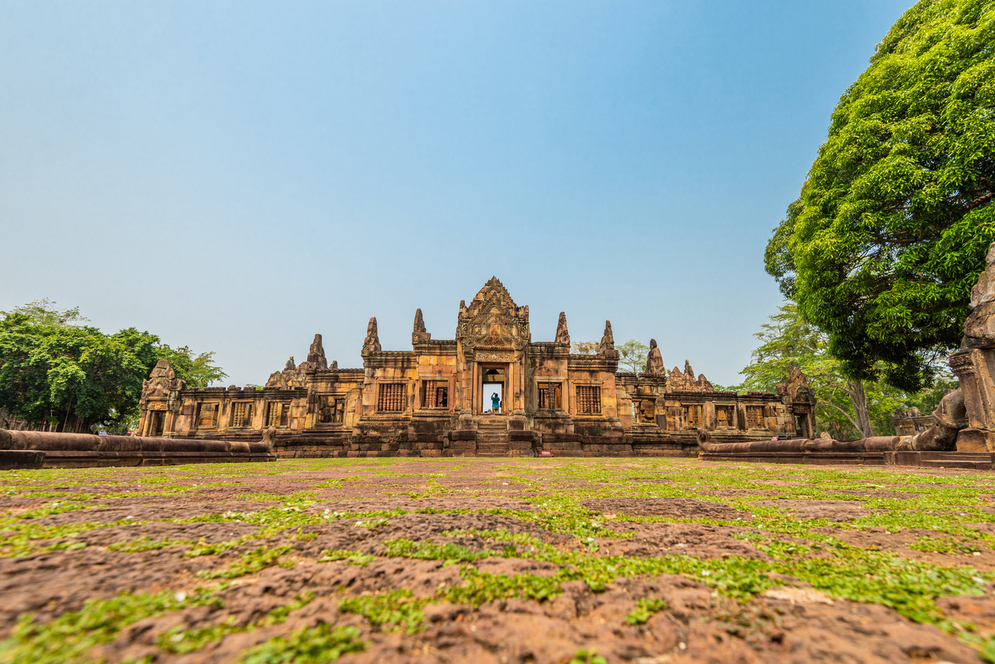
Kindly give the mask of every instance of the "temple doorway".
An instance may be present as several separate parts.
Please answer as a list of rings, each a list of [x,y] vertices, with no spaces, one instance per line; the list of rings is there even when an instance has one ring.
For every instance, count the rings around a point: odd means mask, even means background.
[[[160,437],[163,435],[164,429],[165,412],[161,411],[149,411],[150,422],[147,435],[153,437]]]
[[[481,413],[488,414],[504,414],[504,389],[506,377],[506,370],[502,367],[482,367],[481,398]]]

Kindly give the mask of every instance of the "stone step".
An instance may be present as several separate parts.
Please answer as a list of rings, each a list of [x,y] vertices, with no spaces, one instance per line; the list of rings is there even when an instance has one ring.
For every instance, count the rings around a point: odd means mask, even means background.
[[[478,421],[476,447],[476,455],[487,457],[503,457],[509,455],[509,443],[507,426],[507,418],[499,416],[483,416]]]
[[[956,469],[979,470],[979,471],[992,470],[994,464],[990,461],[978,461],[945,459],[931,459],[923,461],[923,467],[930,467]]]

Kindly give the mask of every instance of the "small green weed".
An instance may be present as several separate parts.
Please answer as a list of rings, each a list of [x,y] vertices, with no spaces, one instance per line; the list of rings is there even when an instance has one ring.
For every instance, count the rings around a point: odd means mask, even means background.
[[[607,660],[604,657],[597,655],[594,649],[589,650],[579,649],[570,661],[570,664],[607,664]]]
[[[498,575],[482,572],[471,566],[463,566],[460,571],[464,580],[461,585],[448,588],[442,593],[442,597],[451,603],[466,604],[476,607],[486,602],[514,597],[539,600],[551,599],[559,595],[562,591],[559,578],[530,575],[518,575],[514,576]]]
[[[293,547],[287,545],[268,549],[263,546],[243,555],[241,560],[233,564],[226,570],[201,570],[196,575],[204,579],[218,578],[235,578],[243,575],[257,572],[267,567],[274,565],[285,568],[291,568],[296,564],[292,561],[278,561],[279,557],[289,552]]]
[[[383,542],[389,556],[396,556],[421,559],[442,560],[449,564],[461,562],[468,562],[495,556],[494,552],[489,550],[473,551],[466,547],[451,543],[439,545],[429,541],[415,542],[405,539],[396,539]]]
[[[349,564],[366,567],[370,562],[376,560],[376,556],[368,555],[347,550],[323,550],[316,562],[328,562],[345,561]]]
[[[339,605],[340,611],[362,615],[373,625],[380,626],[387,626],[388,630],[395,627],[403,626],[408,634],[413,634],[424,629],[421,624],[424,617],[422,609],[428,603],[428,599],[417,599],[412,596],[412,592],[406,588],[372,596],[360,597],[352,597],[342,600]]]
[[[195,543],[191,541],[167,538],[156,540],[151,540],[146,536],[142,536],[134,540],[114,543],[107,546],[108,550],[129,553],[135,553],[153,550],[157,550],[174,545],[190,545]]]
[[[363,651],[368,646],[360,638],[361,634],[360,630],[352,626],[333,627],[325,623],[321,623],[314,627],[307,627],[296,630],[286,637],[278,636],[264,643],[246,650],[239,658],[239,664],[319,664],[330,661],[334,661],[344,654]]]
[[[625,621],[630,625],[642,624],[648,621],[652,615],[667,608],[667,604],[664,600],[657,598],[640,598],[635,609],[634,609],[626,616]]]
[[[963,542],[951,537],[920,537],[913,543],[909,545],[910,549],[926,552],[940,553],[951,555],[958,555],[976,552],[981,550],[979,546],[965,542]]]

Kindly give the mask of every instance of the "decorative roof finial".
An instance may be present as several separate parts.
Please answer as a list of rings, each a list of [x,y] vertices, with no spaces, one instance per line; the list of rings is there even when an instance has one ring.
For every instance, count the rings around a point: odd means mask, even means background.
[[[619,359],[619,352],[615,349],[614,340],[611,324],[609,320],[606,320],[606,325],[599,349],[599,354],[609,359]]]
[[[422,311],[419,307],[416,311],[413,328],[412,337],[412,344],[425,343],[431,339],[431,334],[427,332],[423,317]]]
[[[555,339],[555,344],[560,345],[570,346],[570,338],[567,326],[567,322],[565,312],[560,312]]]
[[[368,325],[367,334],[364,340],[363,349],[364,352],[370,351],[374,352],[378,352],[382,350],[378,336],[377,323],[376,317],[371,317]]]

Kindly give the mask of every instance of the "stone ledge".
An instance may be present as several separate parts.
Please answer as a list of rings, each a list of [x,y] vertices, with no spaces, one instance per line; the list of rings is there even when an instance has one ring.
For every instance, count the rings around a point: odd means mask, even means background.
[[[115,466],[155,466],[202,463],[275,461],[276,457],[267,444],[260,441],[255,442],[120,436],[100,436],[89,434],[0,430],[0,452],[28,452],[42,455],[44,467],[71,467],[75,468]]]
[[[38,469],[43,467],[45,457],[45,453],[40,451],[24,450],[0,450],[0,470],[33,469]]]
[[[868,452],[780,452],[776,451],[726,452],[701,452],[697,458],[706,461],[742,462],[776,463],[810,465],[856,465],[879,466],[901,466],[931,468],[944,468],[989,471],[995,470],[995,453],[892,451]]]

